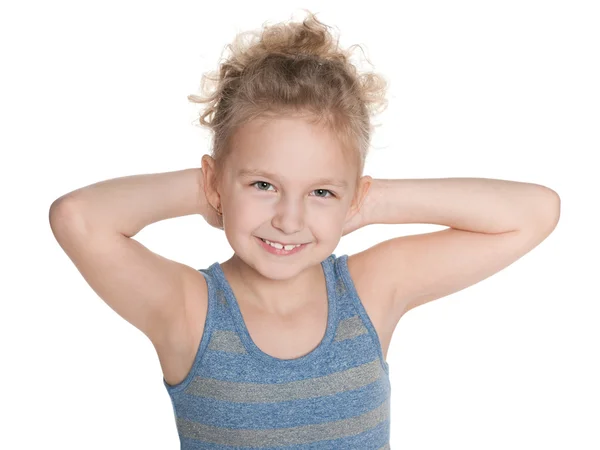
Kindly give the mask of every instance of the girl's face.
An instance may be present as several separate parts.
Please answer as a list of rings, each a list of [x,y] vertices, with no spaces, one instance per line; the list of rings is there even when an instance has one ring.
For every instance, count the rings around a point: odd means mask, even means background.
[[[360,188],[367,177],[361,178],[358,190],[356,184],[356,167],[331,132],[298,118],[282,118],[252,121],[237,130],[231,141],[232,148],[224,169],[220,190],[224,229],[227,239],[237,255],[246,263],[270,278],[288,278],[325,259],[334,251],[341,237],[344,224],[356,211],[350,207],[361,203],[366,191]],[[308,244],[293,255],[275,255],[265,250],[259,238],[286,244]]]

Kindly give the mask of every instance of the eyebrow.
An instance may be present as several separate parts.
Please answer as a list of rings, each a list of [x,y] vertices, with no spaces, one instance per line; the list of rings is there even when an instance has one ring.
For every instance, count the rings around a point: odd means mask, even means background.
[[[237,173],[237,177],[260,176],[264,176],[268,178],[276,180],[281,181],[280,177],[275,174],[258,169],[240,169]],[[323,184],[336,186],[342,188],[348,188],[348,183],[344,180],[335,179],[327,178],[318,178],[320,179],[315,179],[313,184]]]

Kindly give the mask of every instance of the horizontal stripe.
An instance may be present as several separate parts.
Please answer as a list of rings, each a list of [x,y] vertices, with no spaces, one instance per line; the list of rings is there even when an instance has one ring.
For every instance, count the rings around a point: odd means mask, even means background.
[[[304,426],[274,429],[234,429],[222,427],[215,427],[177,418],[177,427],[181,437],[200,440],[204,442],[228,446],[261,448],[314,443],[319,441],[337,439],[358,435],[375,427],[383,421],[389,420],[389,399],[386,399],[380,406],[362,415],[342,420]]]
[[[186,390],[187,394],[203,397],[213,398],[217,400],[241,403],[255,403],[278,402],[332,395],[361,388],[378,380],[382,375],[382,370],[378,358],[368,363],[320,377],[281,383],[254,383],[225,381],[212,378],[195,377]]]
[[[364,334],[368,334],[367,328],[366,328],[358,315],[355,315],[351,317],[346,319],[340,320],[338,326],[334,340],[338,342],[348,339],[352,339],[356,337]]]
[[[232,330],[214,330],[211,335],[210,341],[208,347],[209,350],[243,354],[247,352],[237,332]],[[363,334],[367,334],[369,332],[357,314],[351,317],[340,321],[339,322],[334,340],[337,342],[354,338]]]

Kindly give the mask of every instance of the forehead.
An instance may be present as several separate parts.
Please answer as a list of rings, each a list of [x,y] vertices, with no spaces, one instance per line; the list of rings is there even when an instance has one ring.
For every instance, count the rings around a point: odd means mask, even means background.
[[[282,117],[280,118],[256,119],[241,126],[232,137],[231,142],[233,158],[230,158],[230,173],[236,177],[238,173],[250,170],[260,170],[279,174],[283,180],[300,180],[310,181],[314,179],[332,178],[350,180],[353,175],[352,166],[348,155],[333,132],[320,125],[312,124],[303,118]]]

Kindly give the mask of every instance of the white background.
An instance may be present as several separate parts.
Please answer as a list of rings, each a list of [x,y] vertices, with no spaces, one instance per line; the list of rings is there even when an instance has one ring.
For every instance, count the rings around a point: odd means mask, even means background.
[[[483,177],[538,183],[556,190],[563,201],[559,226],[542,244],[503,271],[467,289],[412,310],[399,321],[388,355],[392,382],[391,449],[600,449],[598,250],[598,155],[600,148],[600,16],[596,1],[505,1],[303,2],[279,1],[229,2],[56,1],[12,2],[1,9],[2,70],[0,76],[3,269],[0,320],[2,449],[176,449],[178,440],[170,399],[163,385],[160,364],[149,339],[110,309],[91,289],[53,237],[48,220],[49,206],[61,195],[97,181],[134,174],[164,172],[200,166],[201,156],[209,151],[209,133],[192,124],[198,110],[185,97],[197,91],[202,73],[215,69],[224,46],[240,31],[304,16],[301,7],[317,12],[320,20],[339,29],[343,47],[361,43],[375,70],[389,80],[389,108],[375,119],[379,126],[364,172],[376,178]],[[154,223],[134,237],[155,252],[198,269],[229,258],[232,252],[223,232],[207,225],[199,215]],[[335,254],[352,254],[388,238],[443,229],[440,225],[371,225],[343,237]]]

